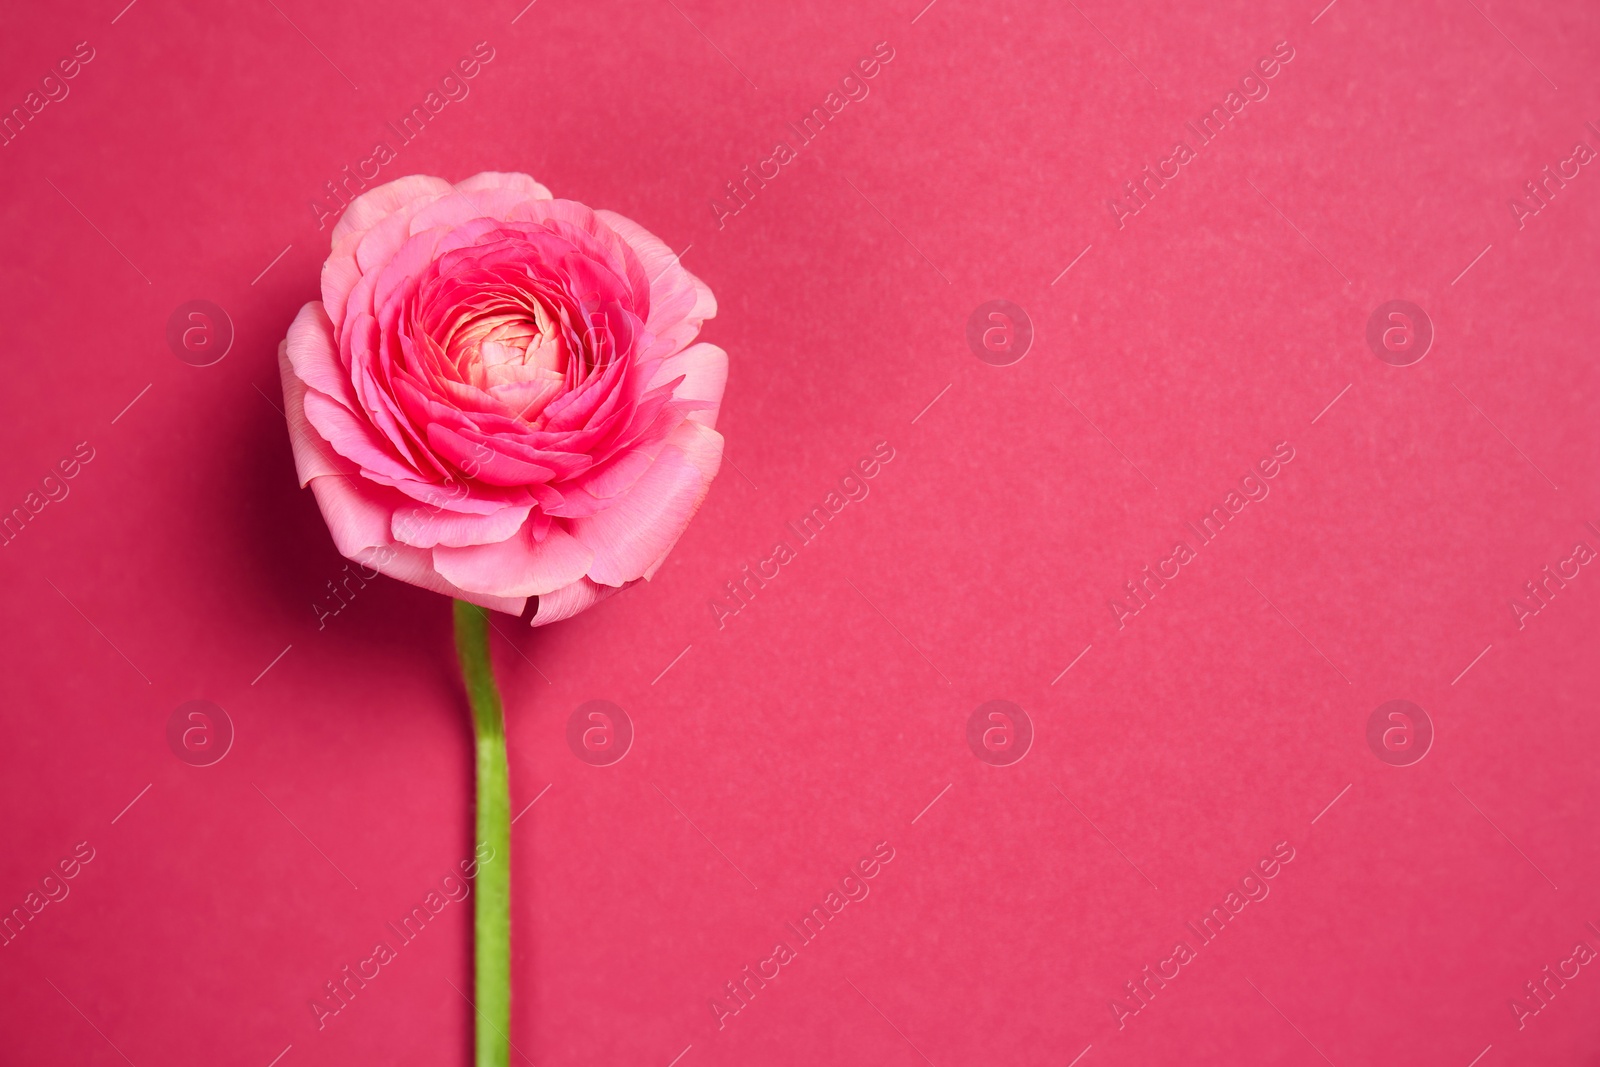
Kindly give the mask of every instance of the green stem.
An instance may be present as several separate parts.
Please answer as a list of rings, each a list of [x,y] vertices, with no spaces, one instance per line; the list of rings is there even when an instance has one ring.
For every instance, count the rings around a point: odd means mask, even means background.
[[[482,607],[455,600],[454,618],[457,652],[472,713],[475,737],[477,789],[476,830],[478,869],[476,877],[474,1004],[477,1016],[475,1067],[507,1067],[509,1052],[510,951],[509,936],[509,784],[502,704],[493,674],[488,645],[488,618]]]

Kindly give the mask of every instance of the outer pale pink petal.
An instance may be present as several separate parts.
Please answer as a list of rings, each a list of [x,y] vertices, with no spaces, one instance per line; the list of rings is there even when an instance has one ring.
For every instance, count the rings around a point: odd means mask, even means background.
[[[563,493],[569,504],[573,496],[598,498],[601,502],[620,495],[637,481],[650,467],[666,442],[664,436],[656,448],[636,447],[608,464],[596,473],[583,475]],[[570,515],[574,513],[570,507],[563,512]]]
[[[356,561],[397,579],[441,594],[520,617],[526,607],[526,598],[495,596],[463,590],[445,579],[434,568],[430,550],[403,545],[391,544],[364,553]]]
[[[440,545],[460,547],[498,543],[512,537],[523,525],[530,513],[531,506],[509,506],[487,515],[464,514],[435,508],[412,505],[394,511],[391,528],[395,540],[420,548],[430,548]]]
[[[440,178],[422,175],[409,175],[370,190],[357,197],[348,207],[333,230],[332,241],[335,246],[346,234],[366,231],[387,216],[405,205],[417,200],[432,199],[448,194],[452,188],[451,184]]]
[[[694,509],[698,509],[719,469],[725,440],[715,431],[688,422],[680,426],[669,441],[670,445],[681,449],[686,457],[696,468],[703,479],[703,487]],[[650,580],[664,563],[678,539],[687,528],[687,522],[684,527],[660,555],[644,570],[643,579]]]
[[[395,489],[372,482],[362,476],[357,466],[331,450],[314,432],[299,413],[299,406],[292,394],[291,379],[303,393],[305,386],[294,377],[286,356],[280,356],[280,366],[284,369],[291,441],[295,448],[303,486],[310,486],[337,549],[347,558],[355,559],[359,553],[390,544],[391,516],[397,508],[411,506],[413,502]],[[303,434],[311,434],[306,459],[301,460]],[[297,421],[303,430],[297,432]]]
[[[679,449],[697,469],[708,487],[720,468],[724,445],[724,439],[717,431],[697,424],[685,423],[676,428],[668,440],[668,447]]]
[[[367,482],[358,476],[352,477],[334,474],[314,477],[309,483],[330,533],[341,555],[353,559],[360,553],[390,543],[389,530],[393,508],[393,499],[400,496],[392,490]]]
[[[287,357],[296,374],[305,385],[322,393],[349,409],[354,410],[356,406],[348,376],[340,360],[332,324],[321,303],[312,300],[303,306],[289,327],[285,344]]]
[[[356,252],[365,231],[349,233],[343,238],[334,242],[333,250],[323,266],[320,277],[320,287],[324,305],[337,335],[338,327],[342,323],[350,294],[360,280],[361,272],[356,259]]]
[[[502,597],[520,597],[546,595],[582,577],[589,568],[594,553],[558,526],[551,526],[543,541],[535,542],[526,527],[511,537],[499,543],[460,548],[439,546],[432,550],[435,569],[447,580],[468,590]]]
[[[410,221],[439,201],[432,200],[424,204],[409,204],[377,221],[373,226],[361,233],[355,249],[356,265],[363,275],[382,271],[399,250],[414,236]]]
[[[529,624],[536,627],[569,618],[610,597],[628,586],[616,587],[598,585],[587,578],[583,578],[550,594],[538,597],[535,611]]]
[[[574,536],[594,551],[594,560],[587,575],[601,585],[618,586],[653,572],[676,542],[705,497],[721,459],[723,440],[715,431],[687,421],[675,430],[649,470],[627,491],[600,513],[570,521]]]
[[[728,358],[726,352],[718,346],[702,342],[691,346],[677,355],[665,360],[647,387],[654,388],[681,376],[685,379],[674,388],[673,395],[675,401],[701,401],[711,406],[689,412],[686,417],[713,429],[720,409],[728,372]]]
[[[391,513],[396,503],[407,499],[393,490],[365,481],[343,459],[351,474],[314,475],[309,483],[338,551],[347,558],[413,585],[520,617],[527,603],[523,597],[500,597],[467,592],[445,580],[434,569],[429,551],[390,542],[388,534]]]
[[[552,195],[547,188],[525,173],[484,171],[456,183],[453,187],[464,193],[473,193],[486,190],[509,190],[523,195],[529,199],[552,199]]]
[[[307,390],[303,402],[306,418],[322,438],[331,444],[335,452],[368,470],[397,481],[416,480],[416,473],[392,456],[380,441],[377,433],[362,415],[358,416],[337,402],[314,390]]]
[[[499,489],[496,495],[486,496],[482,489],[466,487],[460,483],[435,483],[420,481],[413,476],[401,479],[390,479],[379,473],[363,469],[362,474],[368,480],[387,486],[391,486],[406,496],[408,504],[416,504],[470,515],[489,515],[508,506],[520,506],[528,501],[530,495],[517,489]]]
[[[635,222],[612,211],[600,210],[595,215],[629,244],[640,258],[650,282],[651,310],[646,326],[653,334],[672,338],[674,348],[684,347],[697,335],[704,320],[714,317],[717,311],[716,300],[709,287],[684,268],[678,258],[665,243]]]
[[[357,470],[354,466],[338,456],[310,424],[305,415],[304,404],[307,387],[295,371],[287,354],[287,339],[279,346],[279,363],[288,427],[300,485],[303,489],[313,478]]]
[[[424,206],[410,217],[407,224],[411,233],[415,234],[431,228],[456,228],[478,219],[503,220],[512,216],[516,207],[551,199],[525,196],[515,192],[491,187],[469,191],[458,187],[448,196],[442,197]]]

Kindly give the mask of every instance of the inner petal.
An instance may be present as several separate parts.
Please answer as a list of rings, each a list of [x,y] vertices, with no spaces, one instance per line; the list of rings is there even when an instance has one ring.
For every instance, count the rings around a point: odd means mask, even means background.
[[[462,318],[449,333],[443,348],[460,381],[485,389],[521,383],[546,383],[552,376],[558,380],[564,375],[569,358],[568,347],[556,320],[536,298],[526,297],[520,300],[495,301],[496,306]]]

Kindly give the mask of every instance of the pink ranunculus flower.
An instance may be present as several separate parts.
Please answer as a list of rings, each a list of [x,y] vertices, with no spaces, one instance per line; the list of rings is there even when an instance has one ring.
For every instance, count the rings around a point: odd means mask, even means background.
[[[626,217],[557,198],[526,174],[486,172],[454,184],[428,176],[407,176],[360,195],[336,224],[321,280],[322,301],[303,306],[278,351],[288,420],[301,485],[310,485],[340,553],[394,577],[478,605],[520,615],[535,597],[534,626],[568,617],[657,570],[703,500],[720,464],[723,440],[714,428],[728,371],[725,351],[694,339],[717,305],[709,288],[682,267],[666,244]]]

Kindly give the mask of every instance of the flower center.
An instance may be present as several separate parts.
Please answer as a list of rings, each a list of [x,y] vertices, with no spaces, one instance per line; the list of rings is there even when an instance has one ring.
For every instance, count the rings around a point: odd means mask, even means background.
[[[532,316],[521,310],[482,315],[471,320],[451,339],[450,354],[466,380],[482,388],[542,379],[551,374],[564,375],[567,361],[565,346],[550,316],[535,301]]]

